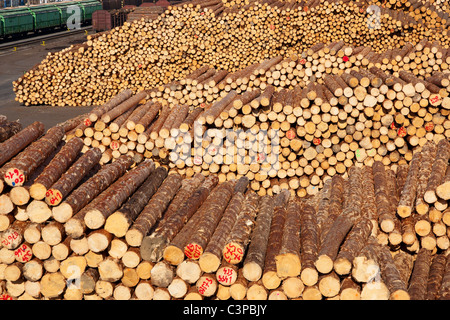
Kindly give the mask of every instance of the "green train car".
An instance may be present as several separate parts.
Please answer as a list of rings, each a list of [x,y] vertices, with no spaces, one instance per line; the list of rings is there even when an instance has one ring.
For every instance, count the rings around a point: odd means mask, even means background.
[[[0,38],[5,38],[13,36],[22,36],[32,32],[36,33],[41,30],[46,30],[60,28],[67,29],[67,23],[74,11],[71,10],[70,6],[77,5],[80,13],[79,21],[81,25],[89,25],[92,19],[92,15],[94,11],[102,9],[102,3],[96,0],[82,0],[80,1],[70,1],[28,6],[19,7],[8,9],[0,9]]]

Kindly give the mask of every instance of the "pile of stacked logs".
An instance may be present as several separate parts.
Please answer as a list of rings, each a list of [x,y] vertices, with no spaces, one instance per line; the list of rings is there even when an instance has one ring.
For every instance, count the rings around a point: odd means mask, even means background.
[[[74,136],[84,139],[85,146],[101,148],[104,164],[124,154],[132,155],[137,162],[150,158],[188,178],[201,171],[204,175],[217,174],[221,182],[247,176],[251,182],[251,188],[260,195],[272,194],[286,185],[300,197],[315,194],[329,177],[344,173],[353,165],[372,165],[373,161],[382,161],[385,166],[394,168],[405,161],[411,162],[415,148],[424,146],[427,141],[437,142],[450,137],[450,108],[448,64],[450,57],[444,47],[426,39],[415,46],[409,43],[400,49],[376,53],[369,47],[353,47],[341,41],[329,44],[320,43],[301,53],[284,58],[277,56],[232,73],[205,65],[179,81],[135,93],[130,89],[124,90],[103,105],[94,109],[79,126],[68,133],[67,140]]]
[[[13,82],[17,101],[25,105],[76,106],[98,105],[104,103],[126,88],[131,88],[134,92],[167,84],[184,78],[190,73],[204,65],[233,73],[251,65],[279,55],[285,58],[294,53],[302,52],[319,43],[334,43],[342,40],[357,48],[362,46],[371,47],[376,52],[399,49],[407,43],[418,44],[424,37],[448,47],[449,43],[446,26],[430,29],[402,12],[386,8],[376,12],[369,10],[366,1],[320,1],[316,0],[300,1],[261,0],[255,1],[241,1],[226,5],[220,0],[203,1],[196,0],[170,7],[155,20],[149,21],[142,19],[126,23],[122,26],[95,36],[81,45],[75,45],[68,49],[49,54],[41,63]]]
[[[2,299],[140,299],[144,300],[179,299],[342,299],[407,299],[422,300],[448,299],[450,270],[448,220],[450,142],[446,139],[427,143],[415,152],[410,164],[401,164],[394,170],[385,167],[381,161],[374,161],[371,166],[351,166],[346,173],[327,179],[322,189],[313,196],[301,198],[284,189],[275,194],[261,196],[252,190],[247,176],[221,183],[217,175],[196,174],[191,177],[184,177],[149,159],[136,163],[129,155],[123,155],[110,163],[99,165],[102,154],[98,148],[87,148],[78,136],[64,142],[64,137],[83,118],[69,120],[45,131],[42,123],[35,122],[2,143],[1,165],[2,187],[0,198],[0,292]]]

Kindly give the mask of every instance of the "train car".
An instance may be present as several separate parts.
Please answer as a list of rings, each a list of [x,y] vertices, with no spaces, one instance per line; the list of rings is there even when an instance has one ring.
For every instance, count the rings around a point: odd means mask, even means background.
[[[35,22],[34,17],[30,11],[17,8],[12,9],[3,10],[0,14],[0,37],[17,34],[18,35],[23,35],[34,29]]]
[[[0,38],[4,38],[12,36],[23,36],[31,32],[36,33],[40,31],[55,29],[60,28],[65,30],[69,18],[73,13],[69,6],[77,5],[80,10],[80,23],[83,25],[89,25],[92,21],[92,14],[96,11],[102,9],[102,3],[96,0],[82,0],[80,1],[70,1],[37,5],[26,6],[0,10]]]

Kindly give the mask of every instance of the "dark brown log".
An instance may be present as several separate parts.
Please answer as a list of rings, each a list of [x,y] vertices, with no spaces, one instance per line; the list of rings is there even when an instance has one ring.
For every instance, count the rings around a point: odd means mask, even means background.
[[[229,201],[217,226],[211,238],[199,259],[199,264],[202,270],[208,273],[215,272],[220,265],[223,253],[222,252],[227,240],[227,238],[233,228],[240,213],[245,199],[245,197],[242,190],[236,188],[241,184],[238,182],[235,188],[234,193]],[[248,183],[248,178],[242,177],[240,181]]]
[[[56,221],[63,223],[69,220],[72,216],[78,212],[91,201],[99,195],[103,191],[112,184],[115,180],[124,175],[127,169],[131,166],[133,162],[132,158],[127,155],[123,155],[114,162],[106,165],[101,169],[92,177],[76,189],[59,205],[53,208],[52,213]]]
[[[417,151],[413,156],[412,160],[411,160],[407,178],[404,185],[397,208],[397,213],[401,218],[405,218],[411,215],[413,209],[417,188],[417,182],[421,159],[421,153]]]
[[[224,212],[233,194],[234,187],[234,183],[229,181],[218,185],[211,193],[209,196],[199,209],[200,218],[191,231],[191,233],[186,240],[182,248],[186,257],[197,260],[204,251]]]
[[[342,275],[348,275],[351,271],[353,260],[363,247],[365,246],[372,229],[372,223],[367,217],[362,217],[354,226],[349,233],[347,237],[341,247],[334,263],[334,269],[337,274]]]
[[[434,160],[430,175],[426,189],[424,195],[424,199],[429,205],[437,201],[436,190],[441,183],[445,175],[447,169],[448,163],[450,156],[450,142],[446,139],[442,139],[437,143],[436,159]]]
[[[166,177],[168,173],[165,167],[160,166],[152,172],[142,184],[124,204],[116,211],[106,219],[104,229],[113,234],[118,238],[125,236],[129,228],[158,189]]]
[[[151,229],[162,216],[167,207],[180,187],[182,179],[180,175],[176,173],[169,175],[162,183],[160,187],[139,214],[134,222],[126,233],[125,238],[128,244],[135,247],[140,246],[144,237],[149,233]]]
[[[243,260],[249,241],[250,235],[254,227],[256,217],[258,213],[259,196],[255,193],[248,193],[242,205],[241,212],[229,234],[226,242],[223,248],[223,256],[224,260],[231,264],[238,264]]]
[[[272,196],[267,195],[262,197],[259,207],[254,230],[252,233],[246,256],[242,267],[243,273],[243,277],[249,281],[257,281],[261,278],[263,271],[265,258],[266,254],[274,207],[273,198]]]
[[[427,292],[427,282],[429,274],[432,257],[431,253],[432,252],[424,248],[422,248],[418,251],[416,259],[414,263],[414,267],[411,276],[409,280],[408,293],[411,300],[424,300],[426,296]]]
[[[82,236],[87,227],[85,223],[85,217],[88,212],[92,210],[99,210],[101,207],[107,214],[108,209],[113,210],[117,209],[122,203],[145,179],[154,169],[155,165],[153,161],[148,160],[143,162],[133,169],[129,171],[119,178],[112,184],[70,218],[65,224],[65,230],[68,235],[76,239]],[[128,180],[131,180],[129,185],[127,185]],[[107,201],[104,199],[110,199]],[[119,190],[122,192],[117,192]]]
[[[20,153],[3,166],[0,170],[0,173],[6,183],[11,186],[21,186],[28,178],[56,149],[59,143],[61,142],[64,135],[64,131],[62,127],[55,126],[49,129],[44,136],[33,142]]]
[[[446,261],[446,256],[442,253],[433,256],[427,280],[426,294],[425,299],[428,300],[435,300],[439,299],[439,292],[442,282],[445,269]]]
[[[299,276],[301,271],[300,252],[301,245],[300,240],[300,236],[301,220],[300,216],[301,206],[296,200],[290,200],[286,207],[286,216],[281,243],[278,254],[275,256],[277,275],[280,279],[285,279],[289,277],[295,277]]]
[[[84,221],[87,227],[93,230],[98,229],[103,226],[109,216],[116,210],[139,188],[149,175],[155,168],[155,163],[151,161],[147,160],[128,172],[112,185],[108,189],[106,193],[102,195],[102,200],[89,210],[86,211],[86,215],[84,217]]]
[[[319,225],[318,227],[316,212],[313,206],[306,204],[304,204],[300,213],[300,243],[301,247],[300,251],[301,271],[300,278],[306,286],[312,286],[317,283],[319,275],[315,267],[315,263],[319,250]],[[320,199],[323,201],[324,198]]]
[[[0,166],[4,165],[8,161],[10,160],[21,151],[30,144],[37,139],[44,133],[45,127],[43,123],[36,121],[31,124],[9,139],[1,144],[0,147],[2,151],[0,157]]]
[[[282,193],[276,196],[272,222],[270,230],[266,254],[264,264],[264,271],[261,280],[265,288],[269,289],[275,289],[280,285],[281,281],[276,272],[276,262],[275,258],[279,252],[281,245],[283,231],[286,219],[286,210],[285,206],[288,200],[285,193]]]
[[[178,235],[188,221],[191,221],[192,216],[196,213],[198,209],[203,203],[209,195],[210,192],[218,182],[218,176],[209,176],[200,186],[183,204],[171,217],[167,219],[164,225],[160,225],[151,236],[146,238],[147,242],[141,247],[141,256],[145,259],[152,261],[158,261],[163,255],[167,245]],[[180,237],[184,237],[186,235],[180,235]]]
[[[75,188],[78,184],[90,171],[100,160],[102,154],[100,148],[92,148],[87,151],[74,162],[69,168],[47,191],[45,195],[45,201],[48,205],[53,206],[60,204],[63,199]]]
[[[84,144],[82,139],[75,137],[67,142],[55,156],[36,179],[35,179],[29,190],[30,195],[33,199],[40,200],[44,199],[46,192],[62,175],[74,162],[81,151]]]

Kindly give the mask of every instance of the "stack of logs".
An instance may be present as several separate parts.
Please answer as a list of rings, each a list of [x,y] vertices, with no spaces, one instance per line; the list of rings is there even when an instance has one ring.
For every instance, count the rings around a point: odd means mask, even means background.
[[[267,59],[280,55],[284,58],[293,53],[302,52],[317,44],[344,41],[357,48],[364,46],[373,48],[376,53],[402,48],[407,43],[418,44],[425,36],[431,41],[439,41],[443,47],[449,45],[446,25],[436,29],[428,28],[400,11],[384,8],[380,12],[380,16],[368,9],[367,1],[320,1],[316,0],[300,1],[261,0],[257,1],[240,1],[228,6],[220,0],[203,1],[196,0],[167,8],[166,12],[153,21],[137,20],[102,34],[92,36],[84,43],[59,52],[49,54],[41,63],[13,83],[17,101],[25,105],[80,106],[98,105],[104,103],[126,88],[131,88],[134,92],[167,84],[184,78],[190,73],[204,65],[232,73]]]
[[[379,160],[370,166],[351,166],[345,174],[334,175],[315,196],[301,198],[284,189],[276,194],[260,196],[249,188],[250,182],[246,176],[221,183],[216,175],[184,177],[148,159],[136,164],[129,155],[123,155],[108,164],[99,165],[102,154],[98,148],[86,148],[80,138],[75,137],[65,142],[63,137],[83,119],[79,117],[45,130],[42,123],[35,122],[1,144],[1,162],[2,189],[0,200],[0,288],[3,299],[140,299],[144,300],[181,299],[305,299],[407,299],[422,300],[449,299],[450,290],[449,226],[450,172],[449,168],[450,142],[446,139],[427,143],[413,154],[410,164],[403,163],[394,170],[388,168]]]
[[[150,157],[189,178],[199,171],[205,175],[217,174],[221,182],[247,176],[251,182],[251,188],[260,195],[271,194],[286,186],[301,197],[317,193],[326,179],[345,172],[352,165],[372,165],[373,161],[382,161],[385,166],[395,168],[404,161],[410,162],[415,148],[424,146],[427,141],[437,141],[450,138],[450,99],[449,95],[450,81],[447,63],[450,59],[445,48],[426,39],[415,46],[410,43],[403,48],[378,54],[367,47],[354,48],[340,41],[328,45],[321,43],[300,54],[284,59],[280,56],[273,57],[234,73],[216,69],[208,65],[203,66],[179,81],[136,93],[127,88],[105,104],[94,109],[79,126],[68,133],[67,140],[74,136],[82,138],[86,146],[101,148],[104,164],[125,153],[133,156],[137,162]]]

